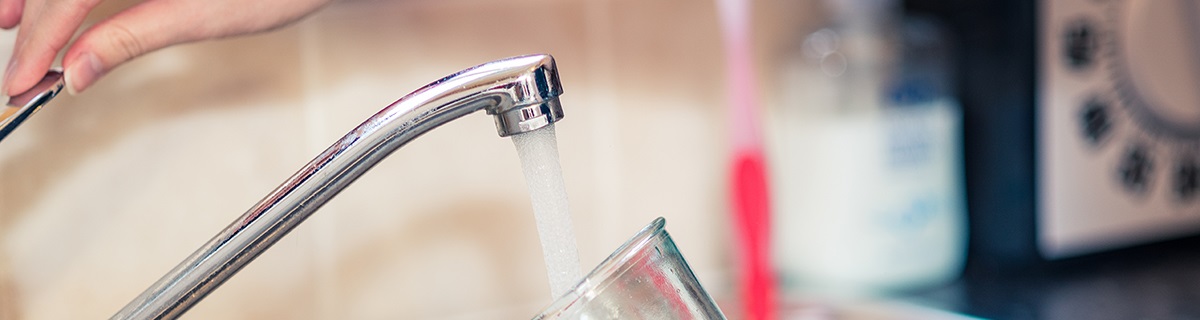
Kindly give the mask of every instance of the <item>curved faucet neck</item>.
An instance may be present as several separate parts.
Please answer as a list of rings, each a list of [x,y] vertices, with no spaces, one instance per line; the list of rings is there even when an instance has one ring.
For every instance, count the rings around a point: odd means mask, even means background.
[[[398,100],[369,118],[328,148],[117,313],[112,319],[173,319],[185,312],[302,222],[330,199],[383,159],[413,139],[441,125],[481,109],[494,116],[499,135],[506,136],[536,130],[561,119],[563,114],[558,98],[562,90],[554,60],[550,55],[528,55],[490,62],[461,71],[429,84]]]

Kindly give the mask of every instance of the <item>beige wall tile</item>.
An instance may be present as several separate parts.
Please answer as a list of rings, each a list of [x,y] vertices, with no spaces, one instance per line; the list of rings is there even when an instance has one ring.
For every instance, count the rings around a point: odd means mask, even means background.
[[[507,56],[543,52],[556,55],[567,93],[562,98],[568,117],[556,127],[584,266],[593,266],[655,216],[666,216],[671,233],[708,289],[724,296],[730,294],[729,233],[725,197],[726,158],[722,55],[712,5],[688,0],[548,1],[550,0],[343,1],[300,23],[271,34],[181,46],[157,52],[123,67],[79,97],[61,97],[0,146],[0,311],[0,318],[44,319],[97,318],[111,314],[333,141],[384,106],[424,84],[465,67]],[[457,120],[400,149],[188,314],[195,319],[488,318],[530,317],[551,300],[524,184],[512,143],[496,136],[491,118],[480,113]],[[109,13],[132,2],[114,0],[100,9]],[[769,31],[768,38],[787,32]]]

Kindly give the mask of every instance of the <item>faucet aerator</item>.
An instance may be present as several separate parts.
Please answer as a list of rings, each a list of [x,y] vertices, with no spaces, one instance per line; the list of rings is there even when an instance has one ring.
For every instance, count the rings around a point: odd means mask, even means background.
[[[494,117],[498,132],[501,137],[505,137],[528,132],[539,129],[559,120],[563,118],[563,111],[558,98],[554,97],[544,102],[522,107],[513,108],[501,113],[495,114]]]

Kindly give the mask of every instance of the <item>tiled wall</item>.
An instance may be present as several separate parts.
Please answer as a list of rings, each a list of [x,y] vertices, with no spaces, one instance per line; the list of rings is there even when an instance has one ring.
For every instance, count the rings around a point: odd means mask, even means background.
[[[667,226],[702,281],[720,298],[731,295],[731,241],[724,186],[727,156],[721,49],[712,3],[691,1],[412,0],[339,2],[307,20],[270,34],[179,46],[157,52],[117,69],[85,94],[60,97],[0,145],[0,319],[83,319],[109,316],[349,129],[409,91],[457,70],[502,57],[542,51],[556,56],[566,92],[562,99],[567,116],[556,128],[584,266],[593,266],[655,216],[667,217]],[[391,319],[528,318],[550,301],[533,219],[515,151],[508,139],[497,137],[491,117],[481,114],[459,119],[401,148],[189,313],[192,319]],[[13,32],[5,32],[0,43],[11,45]],[[768,21],[788,14],[766,10]],[[796,7],[769,0],[765,6]]]

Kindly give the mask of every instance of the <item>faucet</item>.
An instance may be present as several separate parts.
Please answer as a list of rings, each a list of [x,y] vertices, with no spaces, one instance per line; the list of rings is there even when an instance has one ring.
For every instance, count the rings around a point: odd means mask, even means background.
[[[114,315],[111,319],[174,319],[185,312],[297,226],[334,196],[383,159],[415,138],[441,125],[470,113],[482,110],[493,116],[499,135],[503,137],[537,130],[561,119],[563,114],[558,97],[562,91],[554,59],[548,55],[527,55],[490,62],[461,71],[431,83],[401,98],[372,116],[328,148]]]

